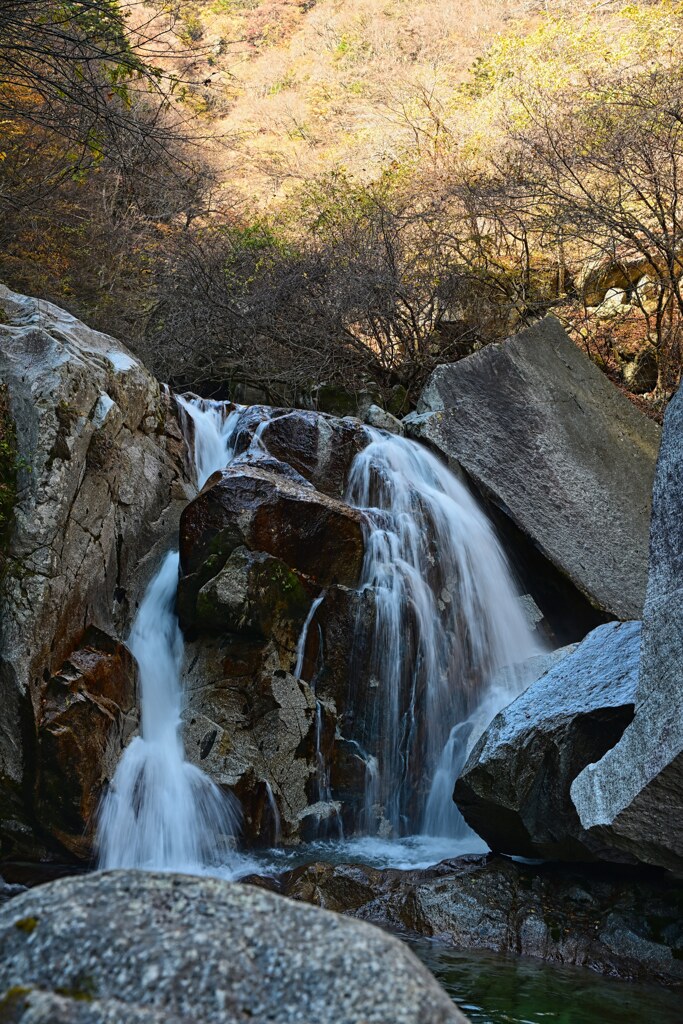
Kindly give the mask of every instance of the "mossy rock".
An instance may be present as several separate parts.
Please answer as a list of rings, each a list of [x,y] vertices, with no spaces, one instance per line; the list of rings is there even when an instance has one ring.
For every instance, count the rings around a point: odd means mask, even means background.
[[[195,621],[197,629],[203,632],[247,634],[264,639],[273,639],[288,647],[295,642],[311,603],[311,597],[298,575],[279,559],[263,552],[251,552],[243,545],[234,550],[219,573],[201,587],[197,595]]]

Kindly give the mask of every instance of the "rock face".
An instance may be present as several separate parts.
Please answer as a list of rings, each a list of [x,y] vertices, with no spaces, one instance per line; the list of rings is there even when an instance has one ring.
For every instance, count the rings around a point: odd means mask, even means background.
[[[589,860],[601,855],[622,860],[617,851],[602,850],[602,844],[583,831],[570,796],[570,786],[581,770],[616,744],[633,717],[638,676],[641,623],[609,623],[594,630],[579,646],[496,716],[473,750],[455,787],[454,797],[467,822],[495,850],[509,854],[560,860]]]
[[[36,798],[36,809],[42,828],[52,832],[70,852],[83,859],[89,857],[97,808],[105,782],[112,777],[123,749],[138,726],[135,662],[127,648],[94,627],[88,627],[79,645],[56,674],[50,677],[45,686],[38,724]]]
[[[523,865],[497,856],[471,857],[448,861],[425,871],[377,870],[359,865],[347,866],[316,864],[296,870],[282,880],[282,891],[295,898],[383,925],[391,930],[437,938],[457,950],[487,949],[498,953],[531,956],[559,964],[583,966],[604,974],[631,980],[653,980],[676,987],[683,987],[683,926],[679,910],[682,893],[680,885],[655,878],[634,877],[627,872],[580,872],[551,865]]]
[[[239,798],[243,809],[243,838],[252,843],[292,842],[325,834],[331,824],[338,831],[339,802],[332,800],[327,779],[333,752],[345,721],[355,607],[350,600],[339,604],[338,631],[344,640],[326,647],[325,660],[338,686],[318,685],[312,652],[299,651],[304,624],[312,618],[308,634],[321,635],[314,601],[326,594],[325,606],[332,604],[332,594],[352,595],[360,577],[364,553],[361,513],[340,501],[353,458],[369,438],[361,424],[308,412],[289,413],[262,408],[246,410],[237,422],[231,444],[237,455],[224,472],[215,474],[182,515],[180,537],[182,575],[178,595],[178,609],[187,642],[185,741],[188,757]],[[362,802],[363,773],[354,795]]]
[[[237,1024],[247,1019],[257,1024],[309,1021],[324,1024],[452,1024],[465,1021],[435,980],[400,941],[371,926],[293,902],[264,891],[206,878],[130,872],[115,872],[61,880],[30,891],[0,907],[0,940],[3,950],[0,990],[7,993],[1,1003],[15,1021],[86,1021],[99,1024],[125,1020],[179,1024]]]
[[[50,788],[49,775],[36,760],[58,741],[64,757],[69,741],[56,723],[65,714],[64,729],[75,729],[83,741],[90,726],[100,739],[91,741],[100,753],[104,749],[110,711],[116,721],[111,727],[118,738],[125,734],[129,692],[123,685],[117,714],[107,702],[122,679],[117,667],[111,679],[96,673],[79,692],[90,709],[76,727],[77,709],[59,709],[60,677],[83,671],[80,665],[62,668],[82,641],[84,628],[92,624],[114,638],[125,634],[144,586],[177,528],[181,509],[193,492],[186,475],[184,443],[171,401],[158,384],[118,341],[92,330],[56,307],[0,289],[4,321],[0,326],[0,377],[7,385],[21,462],[18,495],[0,616],[0,681],[4,698],[0,727],[0,832],[4,856],[43,856],[66,845],[72,852],[77,795],[72,790],[59,821],[60,807],[53,807],[48,830],[39,837],[35,805]],[[92,768],[92,782],[104,772],[104,761]]]
[[[617,745],[595,764],[590,764],[572,784],[571,795],[583,827],[598,840],[644,862],[659,865],[683,876],[683,745],[683,390],[679,389],[667,409],[654,489],[650,549],[650,570],[643,624],[640,676],[637,690],[635,718]]]
[[[262,431],[261,439],[267,450],[274,457],[288,464],[308,480],[320,491],[338,499],[343,496],[349,469],[356,454],[366,446],[368,439],[365,432],[357,421],[349,418],[341,419],[303,411],[296,411],[272,419]]]
[[[417,409],[422,414],[405,422],[412,436],[425,441],[462,469],[502,516],[530,539],[534,547],[599,611],[612,618],[637,619],[641,618],[647,578],[646,556],[652,484],[660,429],[637,410],[572,343],[556,319],[549,317],[500,345],[492,345],[452,365],[438,367],[428,382]]]

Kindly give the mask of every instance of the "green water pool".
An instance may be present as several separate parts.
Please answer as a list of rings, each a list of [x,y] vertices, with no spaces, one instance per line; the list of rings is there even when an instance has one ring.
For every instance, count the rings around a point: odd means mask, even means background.
[[[473,1024],[651,1024],[680,1024],[683,1019],[683,994],[654,985],[638,984],[605,978],[587,969],[556,967],[526,958],[501,957],[475,951],[456,952],[428,940],[416,939],[407,943],[432,972]]]

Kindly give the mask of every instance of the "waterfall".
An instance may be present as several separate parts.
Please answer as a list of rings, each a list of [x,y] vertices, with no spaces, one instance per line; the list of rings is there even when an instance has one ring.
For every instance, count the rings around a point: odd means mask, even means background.
[[[374,591],[375,621],[369,656],[369,675],[381,695],[378,721],[365,724],[364,736],[355,737],[376,756],[376,764],[367,775],[366,807],[378,834],[399,836],[421,831],[429,835],[461,837],[468,831],[452,800],[453,785],[468,749],[496,712],[517,694],[519,686],[512,666],[539,652],[526,623],[504,554],[487,519],[467,488],[436,457],[413,441],[369,429],[370,444],[354,459],[347,494],[349,502],[364,511],[366,550],[362,586]]]
[[[221,791],[204,772],[185,760],[181,735],[183,639],[174,610],[180,560],[177,552],[169,552],[145,593],[127,643],[138,665],[141,694],[141,733],[126,748],[100,810],[97,841],[100,868],[138,868],[198,873],[210,869],[224,868],[230,861],[230,842],[238,827],[239,816],[235,799]],[[195,399],[177,399],[194,426],[194,459],[199,488],[212,473],[228,464],[232,456],[231,438],[240,416],[238,411],[226,416],[224,404]]]

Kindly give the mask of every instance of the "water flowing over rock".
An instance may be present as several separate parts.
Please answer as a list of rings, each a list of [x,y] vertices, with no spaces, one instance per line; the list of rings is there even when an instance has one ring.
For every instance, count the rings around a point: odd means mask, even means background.
[[[142,724],[141,732],[125,750],[100,811],[97,840],[99,865],[105,868],[138,868],[202,872],[208,865],[219,869],[231,858],[220,842],[235,835],[238,817],[234,802],[206,775],[185,759],[180,729],[182,694],[180,677],[183,655],[183,643],[174,608],[178,576],[178,554],[172,551],[166,558],[145,594],[128,643],[140,669]]]
[[[374,595],[373,633],[369,639],[370,669],[376,696],[359,720],[354,739],[376,759],[377,771],[368,774],[366,797],[366,827],[398,835],[421,830],[433,835],[461,836],[467,831],[448,797],[473,732],[482,730],[498,709],[520,691],[512,670],[498,693],[489,684],[500,669],[517,664],[537,652],[513,584],[505,556],[486,517],[468,491],[433,455],[406,439],[371,430],[371,442],[354,461],[349,482],[349,501],[366,511],[366,553],[362,582]]]
[[[633,717],[638,677],[641,633],[641,623],[610,623],[596,628],[579,646],[497,715],[473,750],[456,785],[454,798],[469,824],[497,852],[559,860],[591,860],[601,856],[614,860],[614,852],[602,848],[602,844],[583,831],[570,796],[570,787],[577,774],[617,742]]]
[[[34,756],[55,748],[44,743],[34,748],[37,730],[47,741],[54,689],[53,680],[82,641],[84,627],[94,625],[113,638],[125,636],[142,592],[177,528],[180,512],[192,494],[184,444],[172,399],[120,342],[90,329],[52,304],[17,295],[0,286],[5,321],[0,326],[0,376],[7,385],[21,462],[18,494],[0,617],[0,672],[4,710],[0,724],[0,826],[4,855],[36,857],[66,853],[61,840],[74,853],[72,809],[60,822],[58,806],[53,808],[48,827],[41,830],[36,800],[38,777],[46,780],[53,766],[40,766]],[[100,764],[82,768],[83,779],[105,777],[114,758],[110,751]],[[93,710],[92,728],[101,732],[107,713],[104,700],[99,711]],[[93,742],[89,753],[100,758],[104,749]]]
[[[319,1024],[464,1024],[465,1020],[433,978],[400,941],[367,924],[351,920],[256,889],[205,878],[134,872],[114,872],[56,881],[19,896],[0,908],[0,940],[3,950],[0,981],[3,1003],[16,1021],[84,1020],[96,1024],[125,1021],[163,1022],[167,1024],[237,1024],[247,1019],[255,1024],[294,1024],[303,1021]],[[78,1015],[84,1004],[89,1015]]]
[[[680,809],[683,803],[683,389],[679,389],[667,408],[654,488],[648,588],[644,614],[640,672],[634,720],[617,745],[596,763],[590,763],[572,785],[571,796],[583,826],[597,841],[648,864],[660,865],[683,876],[683,821]]]
[[[501,344],[490,346],[454,364],[436,368],[426,387],[417,410],[424,414],[405,421],[412,435],[443,452],[451,463],[461,467],[497,511],[502,524],[509,523],[532,541],[531,545],[558,570],[555,599],[560,627],[572,604],[570,582],[600,614],[628,620],[641,618],[647,578],[647,544],[652,484],[660,430],[636,409],[570,340],[556,319],[549,317]],[[549,584],[547,562],[537,570]],[[588,628],[601,620],[587,613]],[[586,629],[568,639],[579,639]]]

